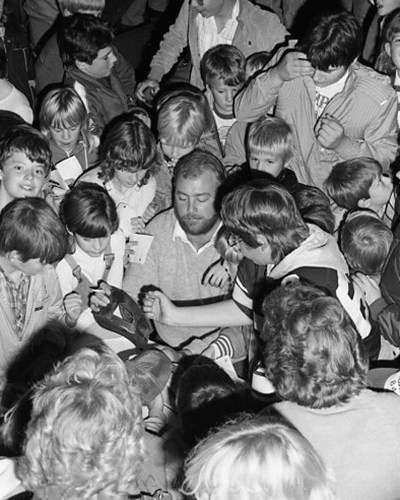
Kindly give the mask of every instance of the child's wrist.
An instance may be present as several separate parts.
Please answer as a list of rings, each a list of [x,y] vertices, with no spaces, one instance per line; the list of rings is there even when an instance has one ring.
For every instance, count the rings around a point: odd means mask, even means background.
[[[77,319],[72,318],[68,313],[65,313],[64,319],[65,321],[66,326],[70,328],[74,328],[75,327],[77,323]]]

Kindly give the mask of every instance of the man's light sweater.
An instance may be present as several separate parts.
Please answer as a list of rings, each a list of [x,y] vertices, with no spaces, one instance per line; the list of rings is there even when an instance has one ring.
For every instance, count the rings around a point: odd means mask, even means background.
[[[173,237],[177,221],[173,209],[160,214],[151,221],[147,227],[147,232],[155,236],[144,264],[132,263],[126,273],[123,288],[135,299],[140,299],[140,293],[143,287],[159,288],[178,305],[198,305],[221,300],[227,297],[227,287],[222,289],[202,284],[202,277],[211,265],[221,257],[211,241],[197,252],[191,244],[184,241],[179,237]],[[180,346],[193,337],[202,337],[213,329],[205,328],[169,327],[156,322],[156,328],[159,335],[168,345],[175,347]]]

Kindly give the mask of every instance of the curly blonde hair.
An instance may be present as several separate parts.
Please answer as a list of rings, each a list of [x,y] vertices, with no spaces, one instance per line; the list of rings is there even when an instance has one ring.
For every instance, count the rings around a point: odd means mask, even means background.
[[[35,389],[32,416],[27,430],[23,456],[17,466],[17,471],[27,489],[33,491],[43,500],[56,498],[60,499],[123,500],[130,493],[137,492],[137,479],[143,454],[141,407],[139,397],[130,385],[124,364],[113,352],[105,348],[100,352],[84,348],[60,363]]]

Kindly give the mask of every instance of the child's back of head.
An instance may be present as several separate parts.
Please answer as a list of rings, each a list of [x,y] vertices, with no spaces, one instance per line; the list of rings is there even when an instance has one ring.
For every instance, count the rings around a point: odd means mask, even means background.
[[[246,59],[245,70],[245,76],[247,80],[255,76],[259,72],[263,70],[271,57],[271,53],[266,51],[262,51],[250,54]]]
[[[39,259],[40,263],[53,264],[61,260],[68,251],[68,235],[56,213],[42,198],[26,198],[11,201],[0,213],[0,255],[4,256],[17,251],[20,261],[25,262],[31,259]]]
[[[316,225],[328,233],[333,234],[335,226],[335,219],[330,206],[330,200],[320,189],[314,186],[299,185],[292,193],[294,199],[302,217],[307,223],[311,223]]]
[[[115,203],[104,187],[94,183],[84,182],[80,182],[69,191],[64,197],[60,207],[60,215],[61,219],[70,233],[74,235],[78,235],[85,238],[102,238],[107,237],[114,233],[118,228],[119,224],[119,219]]]
[[[377,216],[374,212],[367,210],[362,210],[350,214],[343,225],[341,233],[341,248],[352,273],[360,272],[367,275],[378,275],[381,273],[389,252],[393,239],[393,235],[391,231]]]
[[[370,157],[360,157],[338,163],[334,166],[325,182],[325,187],[327,192],[334,202],[340,207],[349,210],[360,208],[370,208],[362,202],[370,200],[370,189],[374,181],[382,176],[382,168],[379,162]]]

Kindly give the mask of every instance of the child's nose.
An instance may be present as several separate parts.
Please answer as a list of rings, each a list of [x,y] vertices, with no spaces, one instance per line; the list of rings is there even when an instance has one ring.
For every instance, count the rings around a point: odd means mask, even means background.
[[[63,140],[68,140],[70,138],[71,134],[69,130],[64,128],[63,130],[62,128],[62,136]]]

